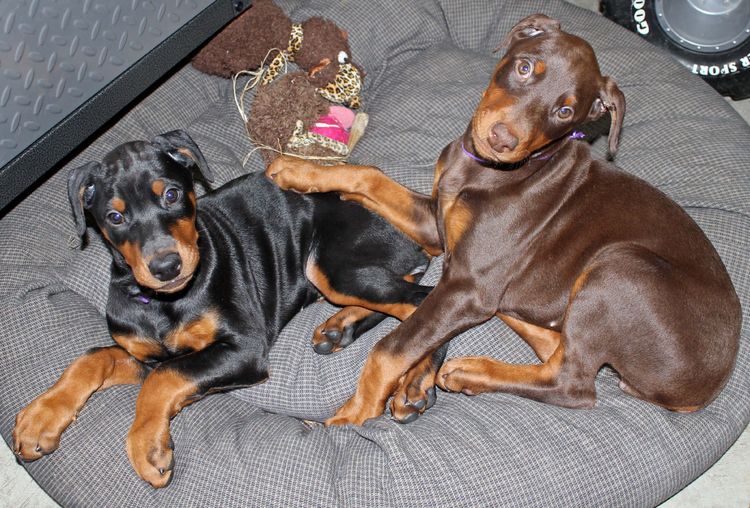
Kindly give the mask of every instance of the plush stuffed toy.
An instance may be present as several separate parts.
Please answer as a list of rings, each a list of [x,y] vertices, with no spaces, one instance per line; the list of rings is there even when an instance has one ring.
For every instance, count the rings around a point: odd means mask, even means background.
[[[281,153],[315,159],[321,163],[345,160],[363,132],[367,122],[367,115],[363,113],[355,113],[352,109],[332,103],[322,97],[305,72],[293,72],[282,76],[270,84],[259,86],[248,116],[246,126],[250,139],[260,151],[266,163],[270,163]]]
[[[287,62],[293,62],[308,74],[309,81],[324,99],[353,108],[359,108],[363,74],[362,70],[349,61],[350,50],[346,33],[329,20],[317,16],[296,24],[277,6],[270,0],[257,0],[254,4],[213,38],[191,61],[196,69],[209,74],[230,77],[242,71],[258,70],[261,83],[268,84],[283,73]]]

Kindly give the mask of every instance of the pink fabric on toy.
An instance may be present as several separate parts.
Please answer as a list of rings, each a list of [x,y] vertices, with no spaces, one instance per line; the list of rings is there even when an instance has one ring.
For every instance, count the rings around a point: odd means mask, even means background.
[[[320,117],[310,130],[310,132],[322,135],[331,139],[347,144],[349,140],[349,130],[353,123],[355,115],[353,111],[348,108],[341,106],[331,106],[327,115]]]

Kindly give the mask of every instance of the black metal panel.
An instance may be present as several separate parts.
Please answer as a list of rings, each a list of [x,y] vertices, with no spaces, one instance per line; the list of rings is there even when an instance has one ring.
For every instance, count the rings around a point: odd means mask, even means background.
[[[115,116],[236,15],[236,2],[229,0],[194,0],[179,5],[183,23],[170,31],[158,27],[157,21],[170,15],[169,10],[157,5],[143,16],[123,16],[121,11],[116,21],[128,25],[118,33],[113,29],[104,36],[104,29],[111,25],[114,17],[111,11],[95,13],[93,7],[83,14],[99,15],[103,20],[98,28],[93,26],[96,21],[77,19],[62,20],[66,10],[46,11],[47,17],[54,21],[54,29],[70,32],[70,38],[50,41],[50,28],[40,35],[41,27],[35,28],[17,15],[12,19],[7,5],[0,14],[0,30],[16,44],[13,51],[4,51],[8,43],[0,48],[0,164],[14,151],[18,152],[0,168],[0,211],[52,169],[72,151]],[[45,1],[33,1],[29,4],[22,2],[24,8],[39,17],[43,11]],[[16,32],[33,38],[38,47],[31,48],[16,39]],[[82,41],[85,37],[74,40],[76,29],[94,35],[87,47]],[[114,45],[119,52],[93,47],[98,38]],[[99,70],[84,61],[92,58],[110,65],[111,69]],[[67,84],[62,78],[43,75],[48,67],[68,78]],[[71,53],[81,53],[80,62],[70,63]],[[79,9],[97,5],[91,1],[79,2]],[[57,103],[46,98],[57,94],[64,99]],[[41,87],[37,92],[26,92],[21,88],[27,84],[28,88]],[[43,65],[42,71],[34,74],[33,65]],[[54,115],[60,111],[62,119],[55,122]],[[180,21],[179,16],[173,15],[170,22]],[[49,56],[56,51],[65,58]],[[155,5],[150,2],[136,2],[140,5]],[[111,9],[114,3],[106,2],[106,9]],[[131,7],[133,2],[118,2]],[[196,12],[188,19],[190,9]],[[106,80],[107,72],[113,75]],[[61,1],[50,5],[59,6]]]

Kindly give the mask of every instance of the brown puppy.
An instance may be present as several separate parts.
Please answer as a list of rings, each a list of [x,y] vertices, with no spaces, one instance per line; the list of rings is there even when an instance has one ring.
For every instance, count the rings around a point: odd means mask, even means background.
[[[443,389],[471,394],[498,390],[567,407],[588,408],[596,403],[595,378],[602,365],[610,365],[620,374],[623,391],[674,411],[696,411],[715,399],[730,375],[738,347],[741,317],[740,303],[720,258],[701,230],[678,205],[650,185],[604,162],[592,160],[587,144],[570,138],[575,127],[611,113],[610,152],[615,152],[624,112],[624,97],[612,79],[601,75],[593,50],[584,40],[560,30],[559,22],[538,14],[521,21],[506,38],[507,54],[501,59],[465,134],[444,149],[436,165],[433,195],[416,194],[387,178],[376,168],[350,165],[323,169],[304,161],[280,159],[266,171],[282,188],[306,192],[337,191],[382,215],[433,254],[446,253],[442,280],[409,318],[377,344],[366,361],[355,394],[327,423],[332,424],[359,423],[381,414],[400,377],[434,350],[458,334],[497,315],[532,346],[542,363],[520,366],[485,357],[450,359],[439,370],[435,381]]]

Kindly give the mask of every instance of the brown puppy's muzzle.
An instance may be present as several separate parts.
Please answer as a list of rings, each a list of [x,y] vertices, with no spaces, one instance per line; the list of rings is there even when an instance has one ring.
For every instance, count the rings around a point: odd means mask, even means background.
[[[508,153],[513,151],[518,144],[519,140],[504,123],[496,122],[490,129],[488,139],[488,143],[495,152],[502,153]]]
[[[507,122],[505,118],[513,118],[513,114],[502,114],[503,112],[493,111],[489,112],[478,109],[472,123],[472,140],[478,156],[497,163],[513,163],[523,160],[532,153],[528,150],[529,142],[528,137],[520,127],[521,122]]]
[[[535,141],[524,125],[531,125],[531,121],[524,121],[526,108],[520,103],[518,98],[511,95],[501,88],[491,85],[484,93],[472,119],[472,140],[478,156],[497,163],[513,163],[521,161],[530,155],[531,151],[530,146],[536,145]]]
[[[485,93],[472,119],[472,140],[478,155],[483,158],[497,163],[512,164],[520,162],[527,158],[550,143],[550,140],[532,118],[537,110],[534,104],[509,95],[501,89],[491,86]]]

